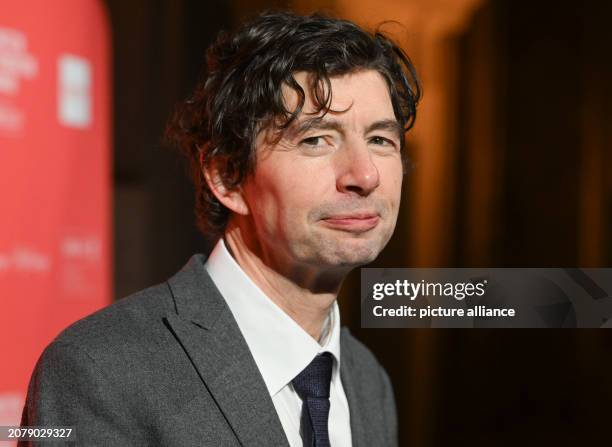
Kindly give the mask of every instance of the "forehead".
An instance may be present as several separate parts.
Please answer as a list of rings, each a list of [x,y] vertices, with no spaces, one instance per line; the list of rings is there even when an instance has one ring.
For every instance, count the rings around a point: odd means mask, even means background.
[[[388,86],[381,74],[374,70],[362,70],[356,72],[330,77],[331,99],[330,112],[340,117],[345,114],[350,115],[358,114],[365,120],[395,119]],[[293,75],[297,83],[301,86],[305,93],[305,99],[302,114],[313,114],[319,107],[313,95],[312,80],[312,74],[307,72],[298,72]],[[287,85],[283,85],[283,96],[285,104],[288,110],[295,110],[298,104],[299,97],[296,91]],[[325,111],[320,111],[318,115],[322,115]],[[322,84],[322,88],[327,89],[326,85]],[[323,97],[328,93],[325,89]]]

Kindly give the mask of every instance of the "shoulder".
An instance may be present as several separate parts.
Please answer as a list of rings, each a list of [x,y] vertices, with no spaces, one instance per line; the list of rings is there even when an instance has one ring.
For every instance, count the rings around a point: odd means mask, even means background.
[[[94,357],[97,353],[121,346],[125,347],[136,344],[148,344],[155,341],[155,334],[164,317],[172,308],[172,296],[166,282],[143,290],[121,299],[110,305],[72,324],[60,333],[50,345],[75,345],[88,352]]]
[[[115,384],[127,390],[134,389],[147,380],[147,376],[155,370],[155,364],[165,365],[176,360],[167,352],[174,352],[176,343],[164,323],[166,316],[173,311],[173,298],[167,283],[161,283],[130,295],[74,323],[62,331],[43,351],[36,365],[33,379],[49,383],[60,383],[63,379],[57,375],[62,374],[66,377],[87,376]]]
[[[156,347],[163,343],[164,335],[162,320],[172,300],[167,285],[161,284],[131,295],[74,323],[59,334],[44,350],[37,363],[30,381],[27,400],[23,415],[23,423],[35,425],[86,425],[89,432],[93,435],[115,440],[107,444],[119,445],[119,433],[114,433],[104,424],[112,423],[114,427],[124,427],[128,424],[135,426],[138,412],[129,412],[135,408],[142,408],[145,403],[138,392],[139,385],[146,381],[147,371],[151,370],[151,361],[166,357],[162,351],[156,352]],[[96,416],[104,411],[106,419]]]
[[[176,364],[182,360],[180,347],[168,326],[168,317],[177,314],[177,288],[183,292],[195,296],[192,300],[199,302],[209,293],[203,285],[206,281],[203,266],[204,255],[196,254],[188,261],[186,265],[169,280],[137,292],[114,303],[74,323],[60,333],[43,352],[37,370],[51,363],[43,361],[47,358],[63,359],[72,364],[77,361],[93,365],[96,369],[114,377],[117,381],[131,385],[147,379],[146,375],[153,376],[153,372],[160,367],[173,371]]]

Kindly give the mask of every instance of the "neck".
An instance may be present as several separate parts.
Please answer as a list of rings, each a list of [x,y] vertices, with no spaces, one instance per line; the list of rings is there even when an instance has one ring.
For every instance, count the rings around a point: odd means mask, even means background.
[[[278,306],[309,334],[316,340],[320,340],[323,325],[332,305],[336,299],[345,275],[345,271],[324,271],[320,268],[292,263],[276,258],[268,253],[263,252],[257,244],[245,237],[245,232],[241,231],[240,227],[230,221],[224,235],[225,244],[233,257],[243,270],[258,287]]]

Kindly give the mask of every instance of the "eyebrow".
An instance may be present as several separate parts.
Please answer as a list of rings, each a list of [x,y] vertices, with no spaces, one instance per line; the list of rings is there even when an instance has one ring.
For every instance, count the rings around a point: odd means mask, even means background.
[[[300,135],[311,130],[333,130],[344,134],[344,126],[338,121],[332,118],[318,117],[314,117],[299,122],[294,126],[292,126],[291,133],[294,135]],[[365,134],[378,130],[389,131],[395,133],[397,137],[401,139],[403,134],[403,128],[397,120],[389,119],[383,119],[372,123],[365,129]]]
[[[344,131],[343,127],[341,123],[334,119],[327,118],[321,117],[314,117],[299,122],[291,129],[291,133],[295,135],[300,135],[310,130],[334,130],[343,133]]]
[[[403,135],[404,129],[397,120],[387,119],[383,119],[385,120],[380,120],[373,123],[368,126],[365,133],[369,133],[374,131],[379,130],[389,131],[396,134],[397,137],[401,139]]]

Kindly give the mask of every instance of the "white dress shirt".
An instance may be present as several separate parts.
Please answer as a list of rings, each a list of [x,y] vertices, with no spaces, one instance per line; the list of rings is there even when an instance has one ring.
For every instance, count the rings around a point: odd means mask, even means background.
[[[300,433],[300,421],[302,402],[291,382],[319,353],[330,352],[333,356],[334,360],[330,390],[330,412],[328,424],[330,442],[332,447],[351,446],[351,437],[349,407],[339,374],[340,358],[340,318],[337,302],[334,303],[325,323],[320,342],[316,341],[287,314],[270,299],[261,290],[242,269],[226,248],[222,237],[215,246],[205,265],[207,271],[229,307],[248,345],[269,392],[283,428],[291,447],[302,447],[303,443]]]

